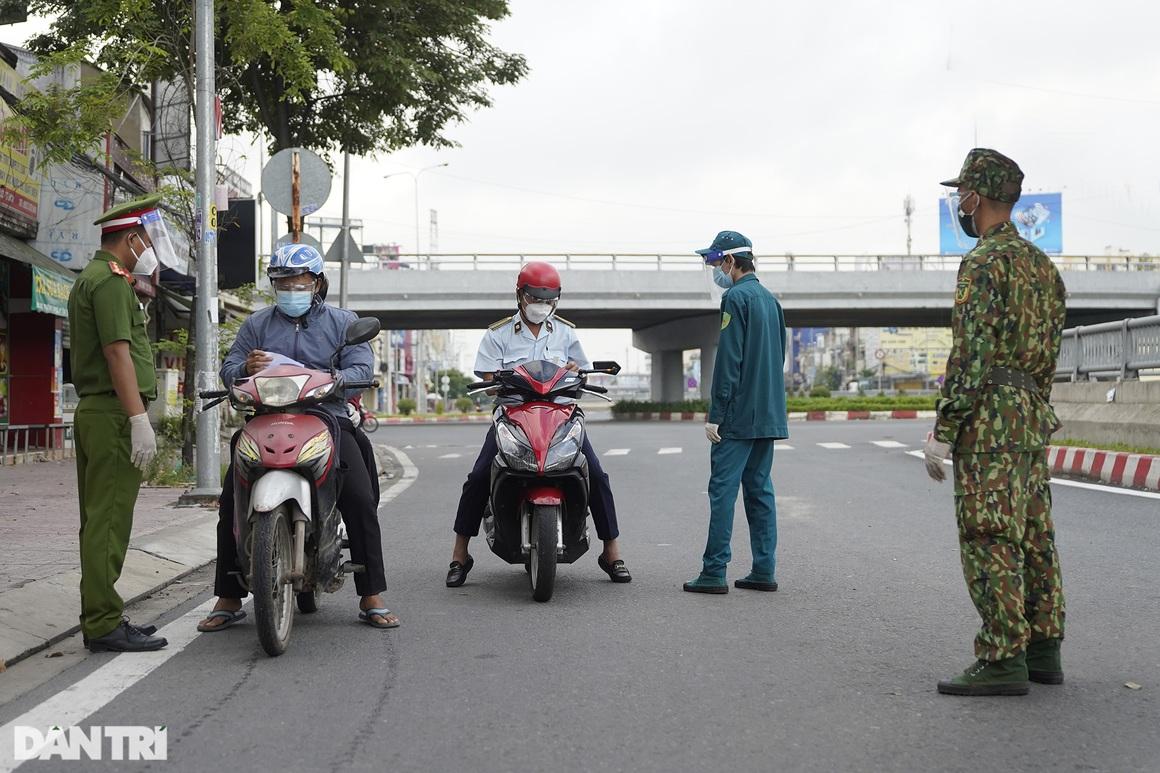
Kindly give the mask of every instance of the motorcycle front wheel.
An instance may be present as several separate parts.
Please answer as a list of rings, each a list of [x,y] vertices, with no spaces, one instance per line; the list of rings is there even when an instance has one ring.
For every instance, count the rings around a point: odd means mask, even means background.
[[[532,544],[527,566],[533,597],[537,602],[546,602],[552,598],[556,574],[559,519],[561,508],[555,505],[535,505],[532,515],[532,530],[535,537]]]
[[[283,655],[288,645],[294,618],[295,594],[289,577],[291,570],[291,539],[286,507],[280,507],[269,513],[259,516],[254,528],[253,579],[251,590],[254,596],[254,612],[260,644],[269,656]]]
[[[363,420],[362,424],[362,428],[364,432],[369,434],[375,432],[379,427],[379,423],[376,417],[372,415],[366,415]]]

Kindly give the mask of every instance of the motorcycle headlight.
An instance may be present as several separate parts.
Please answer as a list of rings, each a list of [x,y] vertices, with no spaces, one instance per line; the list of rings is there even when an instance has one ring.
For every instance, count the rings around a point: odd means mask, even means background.
[[[313,399],[322,400],[329,396],[334,392],[337,385],[333,380],[332,382],[316,388],[312,390],[305,395],[305,399]]]
[[[317,434],[304,443],[297,459],[297,464],[305,466],[316,460],[329,454],[332,444],[330,432],[327,430]]]
[[[581,447],[583,429],[580,421],[573,421],[561,439],[550,446],[545,463],[545,471],[554,471],[568,468],[572,465]]]
[[[497,427],[496,434],[498,446],[508,464],[515,469],[532,472],[538,472],[539,467],[534,451],[524,438],[522,431],[501,422]]]
[[[251,394],[236,386],[231,388],[231,397],[235,404],[242,406],[250,406],[255,402]]]
[[[289,405],[298,402],[302,387],[307,383],[310,377],[305,375],[297,376],[261,377],[255,379],[256,389],[263,404],[272,407],[279,407]]]

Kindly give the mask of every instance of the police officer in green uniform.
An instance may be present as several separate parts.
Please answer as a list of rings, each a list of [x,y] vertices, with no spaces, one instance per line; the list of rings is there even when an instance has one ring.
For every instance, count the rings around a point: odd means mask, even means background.
[[[976,148],[969,152],[958,176],[941,184],[958,189],[951,204],[966,235],[980,239],[960,265],[952,317],[953,343],[937,408],[938,419],[924,449],[928,474],[938,482],[946,478],[944,459],[953,455],[955,509],[962,566],[969,593],[983,623],[973,643],[976,661],[962,673],[938,683],[939,693],[970,696],[1027,694],[1030,681],[1058,685],[1064,680],[1059,648],[1064,634],[1065,606],[1051,514],[1051,497],[1045,447],[1059,423],[1048,401],[1065,323],[1066,290],[1057,268],[1041,250],[1020,235],[1011,219],[1013,205],[1020,198],[1023,173],[1014,161],[992,149]]]
[[[686,592],[727,593],[726,568],[731,558],[730,545],[736,499],[740,485],[750,533],[752,572],[734,582],[736,588],[776,592],[775,555],[777,540],[775,494],[771,477],[775,440],[789,437],[783,372],[786,341],[784,316],[778,300],[759,282],[755,272],[751,240],[734,231],[720,231],[709,248],[697,251],[714,270],[714,282],[725,290],[721,303],[721,326],[713,373],[710,410],[705,430],[711,444],[711,473],[708,488],[711,521],[700,575],[683,586]]]
[[[146,413],[147,402],[156,397],[156,372],[147,333],[144,307],[134,292],[135,276],[151,277],[161,258],[173,253],[159,210],[160,194],[124,203],[106,212],[95,223],[102,226],[101,247],[79,276],[68,298],[72,377],[80,399],[74,421],[80,507],[81,629],[90,651],[150,651],[165,647],[167,640],[154,635],[155,627],[137,627],[122,617],[124,604],[115,587],[123,566],[129,542],[134,508],[143,473],[156,453],[156,438]]]

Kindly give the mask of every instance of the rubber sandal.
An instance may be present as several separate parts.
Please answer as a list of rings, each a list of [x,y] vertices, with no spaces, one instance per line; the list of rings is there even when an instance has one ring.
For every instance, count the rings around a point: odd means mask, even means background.
[[[375,617],[384,617],[392,612],[385,607],[379,608],[372,608],[365,610],[360,610],[359,617],[360,620],[373,627],[381,629],[398,628],[400,624],[399,620],[393,623],[379,622],[375,620]]]
[[[216,610],[209,613],[204,620],[197,625],[197,631],[204,633],[211,633],[227,629],[247,617],[247,613],[243,610],[232,611],[230,610]],[[221,619],[224,621],[219,625],[208,627],[205,626],[205,621],[214,619]]]

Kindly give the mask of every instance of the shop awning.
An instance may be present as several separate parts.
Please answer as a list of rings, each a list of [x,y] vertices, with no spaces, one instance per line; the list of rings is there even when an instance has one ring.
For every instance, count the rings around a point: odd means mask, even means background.
[[[32,310],[59,316],[67,316],[67,305],[69,293],[75,281],[75,274],[21,240],[0,232],[0,255],[30,265],[33,273],[33,288],[31,302]]]

